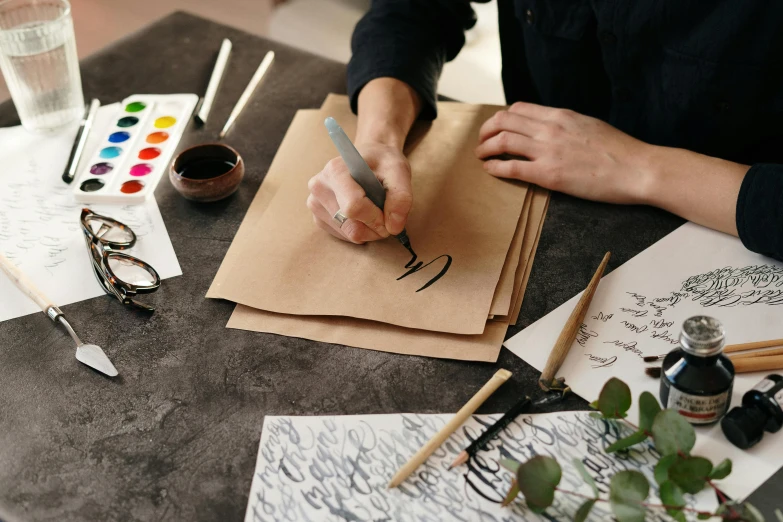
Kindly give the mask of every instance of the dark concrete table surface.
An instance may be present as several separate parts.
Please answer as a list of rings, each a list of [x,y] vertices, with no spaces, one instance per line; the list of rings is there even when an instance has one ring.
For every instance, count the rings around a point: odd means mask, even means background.
[[[97,97],[107,104],[135,93],[204,92],[221,38],[229,37],[235,46],[207,127],[188,130],[179,147],[213,140],[265,52],[272,48],[277,55],[272,71],[225,141],[243,154],[248,173],[237,195],[216,204],[193,204],[181,198],[164,178],[155,194],[184,275],[164,281],[160,290],[146,300],[158,308],[152,318],[139,317],[106,295],[62,308],[83,337],[103,347],[121,373],[114,381],[89,370],[74,359],[73,342],[41,313],[0,323],[0,518],[15,520],[240,520],[244,514],[264,416],[456,411],[501,366],[514,372],[513,379],[482,406],[481,413],[507,410],[521,394],[535,392],[538,373],[504,348],[496,365],[396,355],[272,335],[225,329],[234,304],[203,298],[296,110],[319,107],[328,92],[344,92],[345,66],[183,13],[176,13],[109,47],[81,63],[85,98]],[[610,268],[615,268],[681,224],[680,218],[649,208],[620,208],[553,195],[520,320],[507,334],[511,336],[582,290],[606,250],[614,252]],[[783,490],[780,472],[751,499],[771,517],[775,501],[771,492]],[[11,102],[0,106],[0,126],[18,122]],[[563,409],[584,409],[587,402],[575,397],[558,406]]]

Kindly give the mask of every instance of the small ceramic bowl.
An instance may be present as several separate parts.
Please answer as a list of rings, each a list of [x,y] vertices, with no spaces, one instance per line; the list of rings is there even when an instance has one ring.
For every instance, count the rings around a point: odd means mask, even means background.
[[[244,176],[245,168],[244,163],[238,152],[229,146],[217,143],[211,143],[193,146],[179,153],[172,163],[169,170],[169,179],[176,190],[184,197],[189,200],[201,202],[214,202],[228,197],[237,190]]]

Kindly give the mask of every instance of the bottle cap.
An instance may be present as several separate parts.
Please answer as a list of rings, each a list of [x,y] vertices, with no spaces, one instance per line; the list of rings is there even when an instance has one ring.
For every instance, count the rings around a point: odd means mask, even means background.
[[[705,357],[721,353],[725,344],[725,331],[721,322],[711,317],[705,316],[695,316],[685,320],[680,337],[680,345],[685,352],[698,356]]]
[[[721,426],[725,436],[732,444],[741,449],[747,449],[753,446],[761,440],[766,422],[766,415],[756,407],[735,407],[725,415],[721,422]]]

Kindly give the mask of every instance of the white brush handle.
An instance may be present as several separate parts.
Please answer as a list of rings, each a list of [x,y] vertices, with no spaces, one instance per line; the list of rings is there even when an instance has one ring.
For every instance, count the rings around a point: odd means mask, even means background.
[[[18,288],[23,292],[39,306],[43,312],[48,314],[49,308],[57,308],[52,302],[31,280],[5,257],[1,252],[0,254],[0,269],[5,272]]]

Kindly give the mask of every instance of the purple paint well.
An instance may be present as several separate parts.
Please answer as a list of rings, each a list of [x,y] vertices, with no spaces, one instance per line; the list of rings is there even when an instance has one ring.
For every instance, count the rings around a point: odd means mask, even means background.
[[[106,162],[101,162],[93,165],[90,169],[90,173],[94,175],[101,175],[106,174],[112,171],[114,167],[113,164]]]

